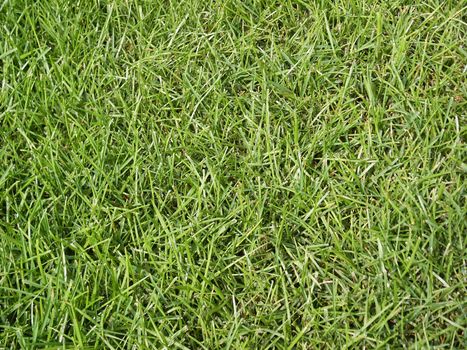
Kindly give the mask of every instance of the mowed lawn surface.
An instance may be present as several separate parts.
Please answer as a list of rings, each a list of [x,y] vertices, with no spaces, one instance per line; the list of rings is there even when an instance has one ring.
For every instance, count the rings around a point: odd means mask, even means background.
[[[465,216],[467,52],[465,3],[461,1],[202,0],[37,1],[13,0],[0,2],[0,349],[326,349],[421,348],[463,349],[466,341],[466,225]]]

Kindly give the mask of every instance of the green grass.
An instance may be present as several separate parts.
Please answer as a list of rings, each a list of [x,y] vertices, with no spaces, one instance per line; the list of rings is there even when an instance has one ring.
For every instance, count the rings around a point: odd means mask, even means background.
[[[462,1],[282,0],[170,1],[129,0],[47,1],[10,0],[0,2],[0,349],[392,349],[463,349],[466,341],[466,192],[467,10]]]

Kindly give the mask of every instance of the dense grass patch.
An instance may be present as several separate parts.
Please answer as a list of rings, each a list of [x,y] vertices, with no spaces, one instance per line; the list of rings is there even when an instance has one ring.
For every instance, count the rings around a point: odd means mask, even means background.
[[[313,1],[299,0],[153,1],[145,0],[41,1],[11,0],[0,2],[0,346],[9,349],[164,349],[463,348],[466,337],[465,189],[467,68],[466,11],[462,1]]]

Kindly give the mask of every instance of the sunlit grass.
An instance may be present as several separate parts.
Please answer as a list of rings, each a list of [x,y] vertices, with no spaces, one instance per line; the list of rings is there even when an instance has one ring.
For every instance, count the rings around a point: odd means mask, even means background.
[[[215,349],[464,348],[466,323],[465,202],[466,144],[466,10],[462,1],[271,1],[267,0],[181,1],[40,1],[10,0],[0,4],[0,349]]]

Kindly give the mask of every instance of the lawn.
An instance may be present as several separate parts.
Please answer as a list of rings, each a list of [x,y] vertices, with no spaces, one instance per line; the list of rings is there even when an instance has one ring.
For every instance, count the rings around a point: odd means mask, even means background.
[[[467,340],[466,190],[467,8],[464,1],[282,0],[78,0],[0,0],[0,349],[429,349],[463,349]]]

